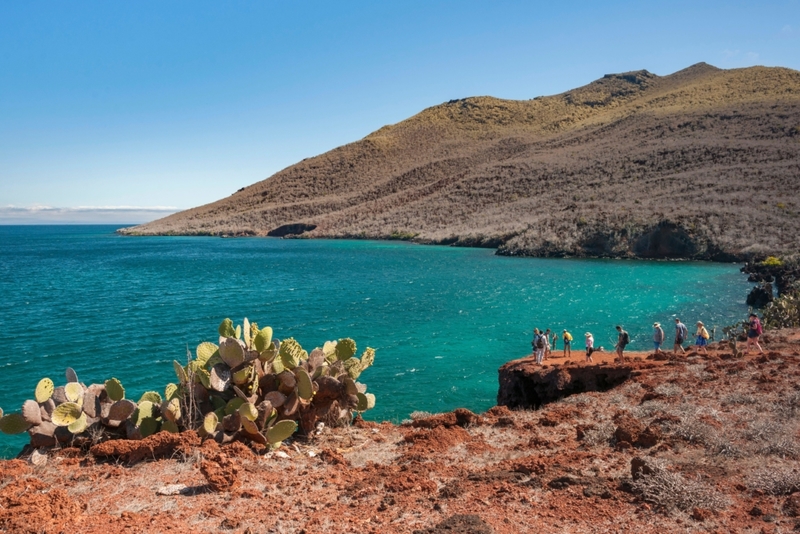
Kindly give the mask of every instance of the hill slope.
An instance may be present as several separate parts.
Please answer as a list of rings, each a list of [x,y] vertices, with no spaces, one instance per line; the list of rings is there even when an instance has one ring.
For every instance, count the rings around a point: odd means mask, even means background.
[[[782,68],[719,69],[705,64],[698,64],[663,78],[645,71],[608,75],[586,86],[558,95],[523,101],[473,97],[434,106],[402,122],[382,128],[359,141],[300,162],[222,200],[123,231],[130,234],[271,235],[300,234],[315,237],[411,238],[424,242],[500,247],[500,253],[551,256],[622,256],[730,259],[800,250],[800,72]]]

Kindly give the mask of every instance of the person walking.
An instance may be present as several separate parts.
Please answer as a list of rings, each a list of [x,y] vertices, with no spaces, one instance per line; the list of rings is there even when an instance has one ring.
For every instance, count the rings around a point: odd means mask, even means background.
[[[592,354],[594,351],[594,339],[591,333],[587,332],[585,335],[586,357],[586,361],[593,363]]]
[[[624,352],[623,354],[624,348],[630,343],[630,336],[620,325],[616,325],[616,329],[618,333],[618,340],[616,346],[616,352],[618,361],[623,362],[625,361]]]
[[[759,319],[755,313],[751,313],[749,316],[749,327],[747,335],[747,343],[745,349],[745,353],[749,353],[749,349],[753,344],[758,349],[760,354],[765,353],[759,343],[760,336],[763,334],[763,328]]]
[[[564,357],[571,358],[571,342],[573,339],[572,335],[565,329],[564,329],[562,334],[562,338],[564,347]]]
[[[551,335],[551,339],[552,343],[551,344],[551,350],[556,352],[557,348],[558,335],[554,330]]]
[[[657,322],[653,324],[654,332],[653,336],[654,350],[656,354],[661,354],[662,352],[660,347],[664,341],[665,335],[660,323]]]
[[[686,353],[682,345],[688,337],[688,330],[686,326],[676,316],[675,321],[675,329],[676,329],[674,345],[674,351],[676,355],[679,349],[681,353]]]
[[[698,321],[696,324],[697,328],[695,345],[698,351],[702,352],[704,355],[708,355],[707,348],[708,340],[710,336],[707,330],[702,322]]]
[[[546,348],[546,344],[543,333],[540,332],[538,328],[534,328],[534,338],[532,342],[534,348],[534,352],[536,359],[537,364],[541,365],[544,358]]]
[[[543,335],[545,342],[546,346],[545,351],[545,357],[549,357],[551,353],[551,349],[550,338],[551,331],[548,327]]]

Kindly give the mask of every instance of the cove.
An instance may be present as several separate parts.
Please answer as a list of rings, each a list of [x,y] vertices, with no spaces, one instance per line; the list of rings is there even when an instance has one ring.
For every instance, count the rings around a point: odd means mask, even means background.
[[[264,238],[166,237],[125,237],[115,234],[116,226],[0,226],[0,328],[4,349],[0,379],[0,406],[7,412],[17,411],[44,375],[62,385],[66,366],[72,366],[86,385],[116,376],[134,401],[147,389],[162,391],[165,384],[175,381],[171,360],[180,360],[201,341],[216,341],[216,326],[227,316],[239,324],[244,316],[262,326],[271,325],[277,338],[295,337],[308,351],[328,340],[352,336],[361,351],[369,345],[377,350],[375,365],[360,378],[378,398],[376,408],[366,414],[367,419],[401,421],[415,410],[437,412],[462,407],[481,412],[496,403],[498,369],[504,362],[529,354],[532,328],[570,329],[579,348],[585,331],[593,331],[597,345],[613,346],[615,324],[622,324],[631,334],[633,351],[650,347],[650,326],[656,320],[668,327],[676,314],[689,324],[702,319],[709,327],[727,325],[744,317],[749,284],[736,264],[629,260],[545,259],[500,257],[489,249],[424,246],[400,242],[342,241]],[[28,437],[0,436],[0,455],[15,456]]]

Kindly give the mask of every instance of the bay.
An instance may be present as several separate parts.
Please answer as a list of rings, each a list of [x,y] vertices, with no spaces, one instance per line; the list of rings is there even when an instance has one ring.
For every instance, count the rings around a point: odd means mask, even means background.
[[[308,351],[330,339],[353,337],[361,350],[369,346],[377,350],[375,365],[360,377],[377,397],[377,405],[365,418],[398,422],[414,411],[440,412],[462,407],[481,412],[495,404],[498,368],[503,362],[529,354],[532,328],[570,329],[580,346],[584,331],[594,332],[597,345],[613,346],[615,324],[622,324],[632,335],[632,350],[649,350],[652,322],[660,321],[668,328],[676,314],[690,325],[699,320],[717,328],[743,318],[747,311],[744,300],[751,285],[733,263],[508,258],[493,255],[493,250],[427,246],[399,242],[288,240],[265,238],[165,237],[125,237],[114,234],[115,226],[0,226],[0,328],[3,350],[0,359],[0,406],[7,412],[17,411],[41,377],[48,376],[61,385],[66,367],[73,367],[86,385],[116,376],[135,400],[146,390],[160,390],[175,379],[171,361],[185,361],[187,347],[192,351],[200,341],[216,341],[218,323],[227,316],[240,324],[243,318],[273,327],[277,338],[295,337]],[[28,436],[0,436],[0,456],[16,455]]]

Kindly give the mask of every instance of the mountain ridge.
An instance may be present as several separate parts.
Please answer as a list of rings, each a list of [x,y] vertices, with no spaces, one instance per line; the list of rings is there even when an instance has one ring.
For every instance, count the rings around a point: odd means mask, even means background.
[[[584,86],[556,95],[511,101],[482,95],[453,100],[425,109],[403,121],[380,128],[360,140],[304,160],[216,202],[122,231],[127,234],[238,235],[282,235],[287,225],[295,236],[332,238],[411,239],[419,242],[498,247],[501,254],[547,256],[670,257],[726,260],[797,251],[800,229],[797,178],[800,173],[800,72],[775,66],[724,70],[700,62],[664,77],[642,70],[607,75]],[[737,230],[744,225],[771,230],[750,236]]]

